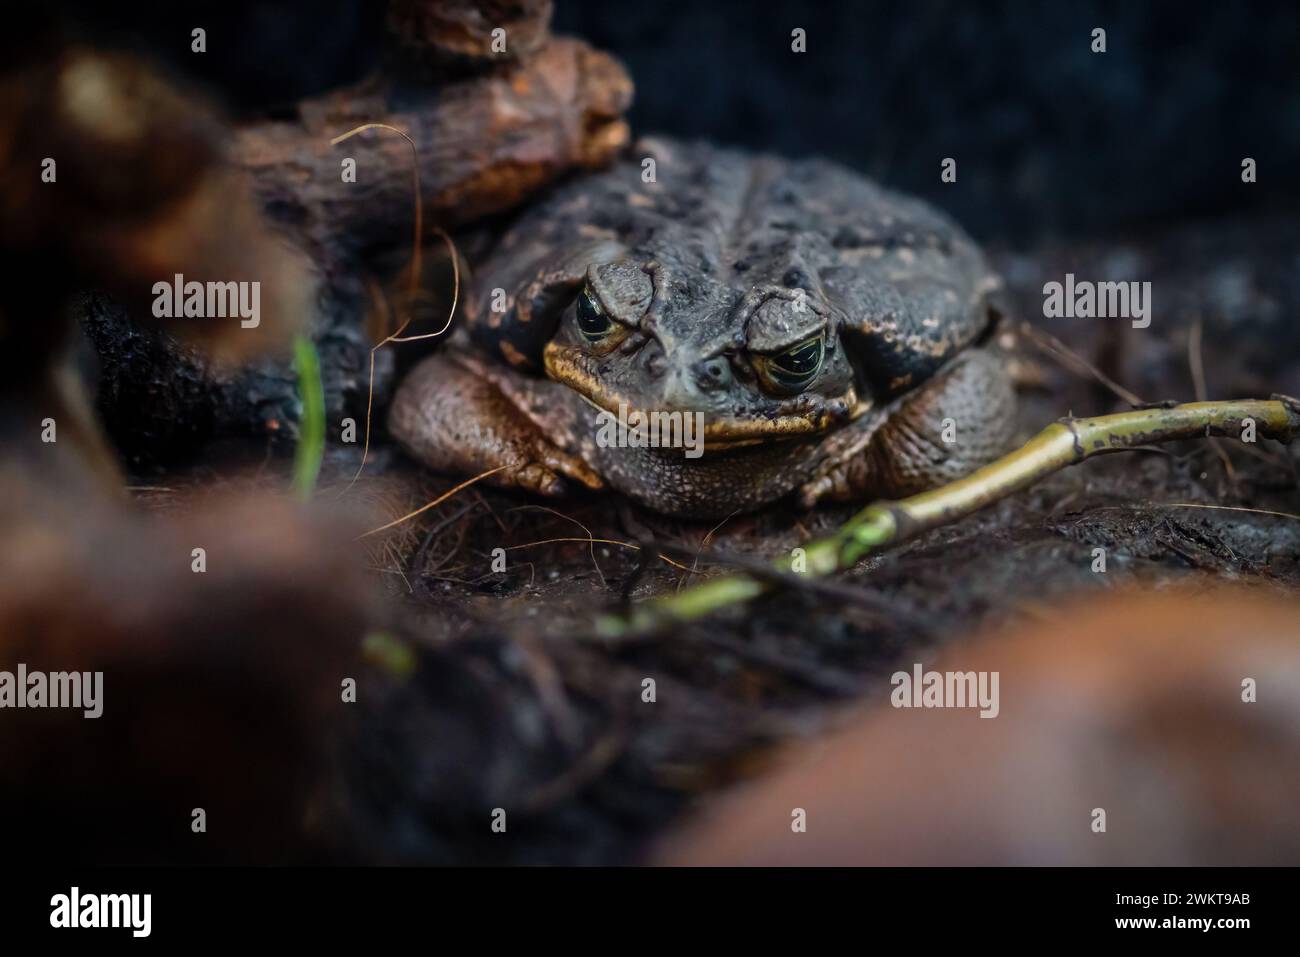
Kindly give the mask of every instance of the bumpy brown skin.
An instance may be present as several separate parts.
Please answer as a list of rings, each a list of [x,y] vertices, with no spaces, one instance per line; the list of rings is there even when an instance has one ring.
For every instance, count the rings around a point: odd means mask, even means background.
[[[417,366],[399,390],[390,415],[390,432],[430,467],[471,474],[509,464],[494,480],[550,495],[564,490],[564,478],[593,489],[606,484],[655,510],[684,517],[713,518],[760,507],[794,492],[805,507],[820,500],[908,494],[956,477],[1000,454],[1010,437],[1013,396],[1000,354],[987,345],[994,318],[989,299],[1000,287],[973,243],[942,214],[821,161],[788,162],[694,145],[640,143],[632,161],[563,189],[515,224],[481,273],[467,327],[445,352]],[[703,414],[704,453],[695,459],[679,448],[618,447],[601,442],[602,414],[639,410]],[[773,356],[818,335],[826,346],[817,373],[799,389],[783,388],[769,376]],[[584,333],[574,304],[582,300],[609,326],[596,339]],[[655,159],[655,182],[644,182],[642,156]]]

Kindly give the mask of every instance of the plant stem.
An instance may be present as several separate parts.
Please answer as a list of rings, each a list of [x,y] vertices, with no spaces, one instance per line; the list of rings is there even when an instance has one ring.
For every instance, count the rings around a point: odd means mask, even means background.
[[[296,335],[294,339],[295,370],[298,378],[298,390],[302,409],[299,425],[299,439],[295,452],[293,479],[295,490],[304,501],[310,500],[314,491],[323,458],[325,424],[324,399],[318,354],[312,341],[304,335]]]
[[[1017,450],[953,483],[897,501],[882,501],[867,506],[832,535],[804,545],[801,575],[818,576],[849,568],[870,551],[910,539],[929,529],[959,520],[1063,468],[1099,454],[1203,435],[1245,435],[1251,427],[1257,435],[1288,442],[1300,436],[1300,402],[1282,396],[1269,400],[1205,402],[1134,410],[1100,417],[1061,420],[1049,426]],[[722,575],[680,592],[638,604],[626,616],[605,616],[597,627],[602,636],[616,637],[653,632],[750,600],[773,587],[773,582],[747,574]],[[773,567],[786,573],[796,568],[794,556],[776,561]]]

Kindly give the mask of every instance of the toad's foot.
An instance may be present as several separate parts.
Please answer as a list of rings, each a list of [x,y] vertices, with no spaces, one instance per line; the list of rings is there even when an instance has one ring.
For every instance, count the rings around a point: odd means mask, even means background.
[[[864,448],[851,446],[847,455],[834,459],[814,478],[798,489],[799,502],[807,508],[822,500],[861,501],[874,496],[903,497],[951,482],[990,462],[1006,451],[1014,430],[1015,397],[1000,356],[983,349],[972,349],[962,355],[946,370],[904,400],[871,430]]]
[[[506,466],[490,479],[496,484],[553,496],[564,493],[567,478],[593,490],[605,487],[600,477],[580,459],[554,446],[498,387],[455,359],[438,354],[423,361],[405,378],[393,402],[388,421],[389,432],[409,453],[433,470],[473,475]]]

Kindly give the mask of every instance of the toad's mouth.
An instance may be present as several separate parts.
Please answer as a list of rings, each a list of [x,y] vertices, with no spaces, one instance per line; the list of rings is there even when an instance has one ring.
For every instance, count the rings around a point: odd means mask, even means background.
[[[634,428],[662,417],[697,415],[702,419],[702,438],[710,449],[719,450],[820,435],[868,411],[871,403],[860,400],[851,385],[841,397],[822,399],[815,407],[788,414],[755,414],[751,416],[731,416],[691,409],[656,407],[613,391],[589,373],[562,355],[548,351],[545,360],[546,371],[553,380],[571,389],[589,405]]]

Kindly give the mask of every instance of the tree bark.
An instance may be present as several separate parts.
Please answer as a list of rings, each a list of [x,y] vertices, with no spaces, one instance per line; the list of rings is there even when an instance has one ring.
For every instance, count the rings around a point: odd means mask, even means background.
[[[435,88],[412,89],[387,81],[373,82],[302,103],[295,120],[260,122],[239,130],[233,156],[252,176],[255,189],[271,216],[300,235],[310,254],[336,260],[339,254],[409,243],[413,204],[411,146],[400,137],[382,130],[369,131],[335,146],[329,140],[365,123],[384,123],[406,132],[417,147],[425,224],[450,229],[514,207],[571,169],[592,169],[607,163],[630,139],[622,114],[631,102],[631,82],[618,61],[578,41],[558,37],[531,57],[493,73]],[[343,182],[343,161],[356,160],[356,183]]]

